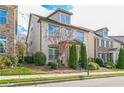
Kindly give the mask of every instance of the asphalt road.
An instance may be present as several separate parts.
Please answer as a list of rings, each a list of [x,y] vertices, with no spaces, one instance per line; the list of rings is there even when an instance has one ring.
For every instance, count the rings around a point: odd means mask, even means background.
[[[124,76],[121,76],[117,77],[112,77],[106,78],[92,79],[82,80],[74,81],[62,82],[52,83],[46,84],[32,85],[27,86],[30,87],[124,87]]]

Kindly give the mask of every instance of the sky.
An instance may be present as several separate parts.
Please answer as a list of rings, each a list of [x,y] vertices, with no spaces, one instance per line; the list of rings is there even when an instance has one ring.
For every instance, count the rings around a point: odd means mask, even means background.
[[[94,30],[101,29],[99,28],[107,27],[109,30],[109,35],[115,36],[119,35],[124,36],[124,6],[104,6],[94,6],[88,5],[90,6],[82,5],[83,6],[79,5],[38,5],[40,6],[36,5],[33,6],[29,5],[23,5],[18,7],[18,19],[19,21],[18,26],[18,30],[19,34],[23,35],[24,33],[26,36],[27,32],[29,17],[30,13],[34,13],[38,15],[45,16],[47,16],[54,11],[59,8],[62,9],[72,12],[74,14],[71,17],[71,24],[73,25],[80,26]]]

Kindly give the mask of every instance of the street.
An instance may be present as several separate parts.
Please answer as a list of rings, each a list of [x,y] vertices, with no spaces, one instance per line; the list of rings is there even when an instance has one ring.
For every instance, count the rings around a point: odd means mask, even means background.
[[[93,79],[81,80],[75,81],[61,82],[54,83],[44,84],[33,85],[29,85],[26,87],[32,87],[30,86],[35,87],[124,87],[124,76],[117,76],[119,77],[115,77],[103,78]]]

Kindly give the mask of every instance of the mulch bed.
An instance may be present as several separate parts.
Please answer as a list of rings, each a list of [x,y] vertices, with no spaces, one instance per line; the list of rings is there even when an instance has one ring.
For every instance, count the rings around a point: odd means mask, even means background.
[[[36,66],[32,64],[24,64],[21,66],[26,67],[31,69],[35,72],[40,73],[52,74],[57,73],[63,74],[61,73],[79,73],[80,71],[80,69],[79,68],[75,70],[67,67],[63,67],[56,69],[51,69],[50,67],[46,66]],[[101,67],[99,70],[93,70],[90,72],[109,72],[113,70]]]

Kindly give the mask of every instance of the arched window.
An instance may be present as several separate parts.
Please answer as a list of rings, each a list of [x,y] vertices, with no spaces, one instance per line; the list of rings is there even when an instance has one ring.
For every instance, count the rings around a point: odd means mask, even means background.
[[[6,53],[7,51],[7,36],[3,35],[0,35],[0,53]]]

